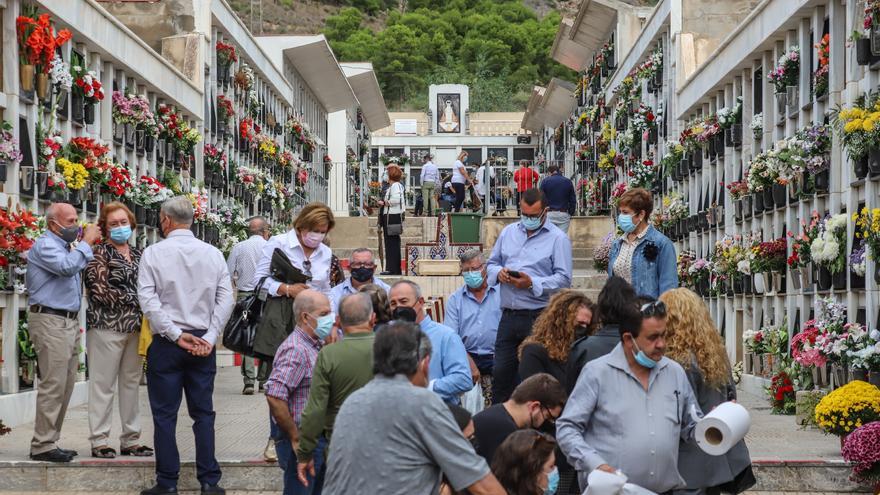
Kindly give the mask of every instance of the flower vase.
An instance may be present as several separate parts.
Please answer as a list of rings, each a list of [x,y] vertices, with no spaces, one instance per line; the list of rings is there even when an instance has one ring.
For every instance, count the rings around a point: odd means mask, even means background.
[[[87,102],[84,107],[84,120],[86,125],[90,125],[94,124],[95,118],[95,108],[96,104]]]
[[[730,129],[731,142],[734,147],[738,147],[742,144],[743,124],[741,123],[734,123]]]
[[[112,139],[114,143],[118,145],[122,145],[124,138],[124,128],[123,124],[114,121],[113,126],[113,132]]]
[[[147,220],[147,211],[144,206],[140,205],[134,205],[134,212],[137,224],[142,225],[146,224]]]
[[[136,126],[132,123],[126,123],[124,126],[124,139],[125,147],[130,150],[133,150],[135,146]]]
[[[790,117],[797,113],[799,104],[799,90],[798,86],[786,86],[786,96],[788,116]]]
[[[155,147],[155,138],[152,134],[147,134],[144,139],[144,148],[145,152],[149,154],[153,152]]]
[[[835,290],[841,290],[846,289],[847,285],[847,274],[846,270],[842,270],[842,271],[832,274],[832,285]]]
[[[776,207],[782,207],[786,205],[787,195],[786,186],[774,182],[771,192],[774,203]]]
[[[872,148],[869,150],[868,161],[868,169],[870,176],[874,177],[880,175],[880,148]]]
[[[36,75],[36,92],[38,99],[45,100],[48,94],[49,84],[48,74],[44,73],[40,73]]]
[[[769,353],[761,354],[762,362],[761,376],[768,377],[772,374],[774,365],[774,355]]]
[[[870,64],[872,59],[871,48],[871,43],[869,38],[862,38],[856,40],[856,56],[857,64],[861,66],[866,66]]]
[[[853,171],[855,176],[857,180],[861,180],[865,178],[868,174],[869,170],[868,165],[868,157],[864,156],[854,160],[853,163]]]
[[[762,192],[764,207],[765,211],[771,211],[775,209],[775,203],[773,191],[772,187],[768,188],[766,186]]]
[[[880,387],[880,371],[871,370],[869,373],[868,380],[869,383],[877,387]]]
[[[847,383],[847,369],[839,364],[833,364],[832,367],[832,376],[831,374],[832,381],[831,385],[833,389],[839,388]]]
[[[21,91],[26,92],[32,92],[34,89],[35,65],[28,64],[26,65],[20,65],[20,81]]]
[[[752,361],[753,357],[753,353],[745,352],[743,359],[743,374],[753,374],[753,363]]]
[[[753,199],[751,195],[747,195],[742,198],[743,212],[743,218],[748,219],[752,217],[753,213]]]
[[[764,209],[764,196],[761,191],[757,191],[753,196],[753,210],[755,215],[762,213]]]
[[[765,290],[765,273],[754,273],[754,290],[756,294],[764,294]]]
[[[71,100],[71,117],[73,121],[80,124],[84,123],[85,118],[84,114],[85,106],[83,99],[83,95],[78,91],[74,91]]]
[[[703,162],[703,156],[702,152],[698,152],[692,155],[691,164],[691,171],[698,171],[702,168]]]
[[[864,369],[858,368],[850,368],[850,375],[853,381],[863,381],[868,382],[868,371]]]
[[[800,290],[805,287],[804,278],[804,270],[801,268],[796,268],[791,271],[792,275],[792,282],[794,290]]]
[[[142,154],[144,151],[145,138],[146,134],[145,130],[142,125],[138,125],[135,131],[135,144],[137,152]]]
[[[19,170],[19,186],[20,194],[28,196],[34,196],[35,180],[35,171],[33,166],[21,166]]]
[[[817,282],[819,291],[826,291],[830,289],[832,285],[832,276],[830,271],[825,266],[819,265],[818,268],[818,278]]]
[[[863,275],[859,275],[854,271],[850,268],[850,289],[865,289],[865,278]]]

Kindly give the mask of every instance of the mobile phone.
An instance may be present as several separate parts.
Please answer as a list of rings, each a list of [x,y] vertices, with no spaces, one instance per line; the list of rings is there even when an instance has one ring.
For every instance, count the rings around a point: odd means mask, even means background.
[[[521,276],[519,272],[517,271],[515,271],[509,270],[508,273],[509,276],[515,278],[520,278]]]

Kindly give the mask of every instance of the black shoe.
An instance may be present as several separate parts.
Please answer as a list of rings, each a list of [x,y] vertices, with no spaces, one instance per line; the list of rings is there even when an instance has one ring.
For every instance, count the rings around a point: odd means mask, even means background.
[[[265,383],[259,383],[258,387],[258,391],[261,393],[265,393]]]
[[[74,457],[78,456],[78,452],[75,450],[68,449],[64,449],[58,448],[61,452],[66,454],[72,457]]]
[[[71,462],[72,456],[56,448],[56,449],[38,454],[31,454],[30,459],[37,461],[60,463],[64,463]]]
[[[139,495],[156,495],[173,494],[177,494],[178,492],[176,488],[169,488],[163,487],[158,484],[149,489],[142,490]]]
[[[254,395],[254,388],[252,384],[247,384],[246,386],[245,384],[242,392],[242,395]]]
[[[226,495],[226,490],[218,485],[213,485],[203,484],[201,488],[201,495]]]

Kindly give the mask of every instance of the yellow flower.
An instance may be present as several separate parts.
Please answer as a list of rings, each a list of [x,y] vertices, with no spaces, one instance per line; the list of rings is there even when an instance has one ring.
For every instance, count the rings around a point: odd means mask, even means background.
[[[862,121],[862,129],[867,132],[869,132],[873,130],[875,121],[873,121],[870,117]]]
[[[857,119],[852,121],[847,122],[844,126],[844,133],[851,133],[861,129],[862,121]]]
[[[60,168],[65,180],[65,183],[68,188],[72,190],[79,190],[85,187],[88,177],[88,173],[84,166],[80,163],[72,162],[65,158],[60,158],[56,161],[56,165]]]

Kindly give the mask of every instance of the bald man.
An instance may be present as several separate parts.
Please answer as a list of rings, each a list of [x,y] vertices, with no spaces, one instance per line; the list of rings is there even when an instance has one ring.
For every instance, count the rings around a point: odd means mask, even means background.
[[[284,472],[284,494],[310,493],[306,484],[301,483],[297,477],[297,460],[295,452],[299,439],[299,426],[309,395],[312,376],[318,354],[335,323],[336,317],[331,310],[330,300],[322,293],[308,289],[299,293],[294,300],[293,308],[296,325],[293,331],[279,347],[275,355],[272,372],[266,385],[266,395],[272,417],[277,425],[272,430],[279,465]],[[314,458],[322,458],[322,453],[316,448]],[[314,482],[310,474],[307,478],[308,485]]]
[[[71,247],[80,237],[77,210],[67,203],[54,203],[46,210],[47,230],[35,242],[28,254],[28,266],[26,281],[29,297],[28,329],[37,357],[40,379],[37,387],[36,414],[30,456],[32,460],[55,462],[70,462],[77,452],[60,448],[57,444],[69,401],[75,384],[80,340],[78,315],[82,296],[81,272],[93,258],[92,246],[100,240],[100,230],[95,224],[83,228],[81,242]]]

